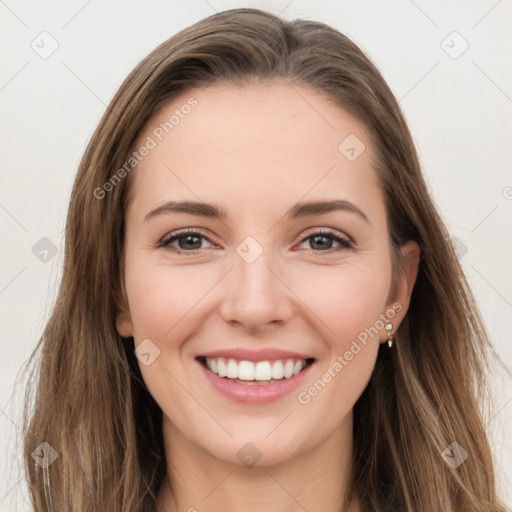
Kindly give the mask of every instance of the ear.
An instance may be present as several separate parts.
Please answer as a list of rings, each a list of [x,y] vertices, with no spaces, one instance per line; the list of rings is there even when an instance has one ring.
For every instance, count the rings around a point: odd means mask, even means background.
[[[392,291],[388,300],[387,308],[389,308],[396,312],[394,317],[389,320],[393,327],[392,332],[397,330],[404,318],[408,310],[413,289],[416,282],[419,266],[421,251],[418,244],[414,241],[409,241],[399,248],[402,255],[402,263],[398,274],[392,287]],[[382,342],[387,341],[387,331],[384,330],[380,340]]]
[[[119,334],[123,337],[133,337],[133,327],[127,299],[124,292],[118,290],[116,294],[117,301],[118,307],[118,311],[116,317],[116,329]]]

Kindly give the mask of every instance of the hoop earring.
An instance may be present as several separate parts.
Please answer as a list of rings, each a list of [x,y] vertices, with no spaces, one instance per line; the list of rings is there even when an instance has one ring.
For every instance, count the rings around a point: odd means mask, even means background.
[[[390,323],[385,326],[388,336],[388,347],[390,347],[391,349],[394,340],[393,335],[394,334],[392,330],[393,329],[393,325]]]

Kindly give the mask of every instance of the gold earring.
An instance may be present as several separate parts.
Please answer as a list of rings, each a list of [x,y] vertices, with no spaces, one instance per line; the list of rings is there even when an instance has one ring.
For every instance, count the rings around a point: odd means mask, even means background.
[[[385,326],[385,327],[388,332],[388,347],[390,347],[391,349],[394,340],[393,335],[393,330],[392,332],[393,327],[394,326],[390,323]]]

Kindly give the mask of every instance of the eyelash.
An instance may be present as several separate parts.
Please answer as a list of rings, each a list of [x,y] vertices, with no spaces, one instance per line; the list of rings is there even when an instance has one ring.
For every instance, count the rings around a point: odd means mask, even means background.
[[[314,232],[303,238],[300,242],[300,244],[311,238],[319,235],[328,237],[339,243],[340,247],[323,251],[311,249],[310,250],[316,253],[332,254],[338,251],[349,249],[353,249],[353,244],[350,240],[339,235],[333,231],[324,229],[320,229],[319,231]],[[161,240],[156,247],[161,248],[166,248],[177,254],[184,254],[193,255],[197,254],[200,250],[192,251],[184,251],[169,247],[171,243],[179,239],[187,236],[194,235],[199,238],[203,238],[212,243],[210,239],[197,230],[189,229],[175,233],[171,233],[168,237]]]

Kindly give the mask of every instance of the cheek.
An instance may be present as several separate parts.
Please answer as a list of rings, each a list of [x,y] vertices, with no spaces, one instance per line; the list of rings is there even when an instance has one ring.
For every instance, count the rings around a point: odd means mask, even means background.
[[[215,286],[216,276],[209,272],[203,272],[196,266],[183,266],[175,267],[156,265],[151,266],[133,265],[131,273],[127,272],[126,284],[135,339],[150,338],[156,342],[171,338],[187,324],[187,315],[191,314],[208,291]]]
[[[304,415],[304,420],[314,432],[313,439],[319,442],[326,432],[330,432],[343,422],[366,387],[373,371],[379,347],[379,338],[384,324],[380,316],[386,312],[386,302],[390,281],[390,274],[383,271],[381,266],[359,266],[353,265],[348,268],[337,268],[327,280],[317,278],[316,285],[311,287],[308,299],[308,305],[320,319],[315,324],[324,343],[325,352],[316,371],[298,391],[296,397]],[[322,428],[313,427],[318,417],[323,418]]]
[[[341,350],[367,328],[374,326],[378,321],[377,328],[381,330],[379,315],[384,313],[391,280],[390,269],[378,259],[367,258],[367,261],[338,266],[309,268],[307,280],[296,278],[293,287],[299,297],[303,298],[305,303],[317,317],[315,324],[321,328],[325,339],[329,341],[331,348],[336,347]]]
[[[311,321],[332,344],[339,344],[341,349],[364,329],[375,324],[384,309],[390,285],[390,268],[382,264],[382,260],[370,256],[342,265],[299,265],[280,272],[283,280],[293,293],[287,295],[284,290],[282,300],[299,301],[297,306],[304,316],[309,316]],[[135,340],[149,338],[157,342],[185,336],[189,318],[196,316],[208,305],[208,293],[214,289],[223,275],[222,269],[208,265],[172,266],[148,264],[134,259],[127,267],[126,283]]]

